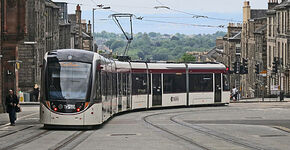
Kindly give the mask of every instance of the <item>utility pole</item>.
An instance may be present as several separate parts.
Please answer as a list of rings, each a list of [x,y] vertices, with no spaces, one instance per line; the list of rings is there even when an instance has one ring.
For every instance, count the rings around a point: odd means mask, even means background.
[[[93,27],[92,31],[93,29],[92,36],[92,46],[93,44],[92,49],[93,47],[92,51],[95,52],[95,46],[94,41],[95,41],[94,37],[95,29],[94,30],[95,26],[95,12],[94,14],[95,10],[100,9],[111,9],[111,7],[104,7],[104,5],[98,5],[97,4],[98,8],[93,8],[92,11],[92,19],[93,23],[92,24]]]

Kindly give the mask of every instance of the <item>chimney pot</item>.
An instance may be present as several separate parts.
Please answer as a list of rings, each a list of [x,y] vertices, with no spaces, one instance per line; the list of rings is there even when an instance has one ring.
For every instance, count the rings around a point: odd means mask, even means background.
[[[76,8],[77,8],[77,11],[80,11],[81,9],[79,3]]]

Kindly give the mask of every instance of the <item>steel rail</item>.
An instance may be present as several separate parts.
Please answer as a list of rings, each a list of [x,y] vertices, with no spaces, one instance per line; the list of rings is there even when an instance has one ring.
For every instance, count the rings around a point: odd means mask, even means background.
[[[86,132],[87,131],[78,131],[73,134],[69,136],[60,142],[55,146],[51,148],[48,149],[50,150],[59,150],[63,148],[74,141],[76,139]]]
[[[196,131],[205,135],[208,135],[222,140],[238,146],[242,146],[242,147],[251,149],[260,150],[264,150],[266,149],[252,144],[247,143],[245,140],[231,136],[226,134],[220,133],[204,127],[195,125],[189,125],[183,122],[177,120],[176,117],[177,117],[184,114],[179,114],[170,117],[170,121],[171,121],[182,126],[192,129]]]
[[[210,150],[210,149],[200,144],[199,144],[191,139],[187,137],[180,135],[172,131],[165,128],[159,126],[149,121],[148,120],[149,116],[150,117],[166,114],[170,114],[170,111],[169,113],[167,112],[165,113],[159,113],[146,116],[142,118],[144,122],[145,122],[150,125],[165,132],[170,134],[180,139],[184,140],[184,141],[196,146],[202,149],[206,150]],[[175,112],[177,113],[192,112],[190,111],[184,111],[182,112]],[[173,113],[172,111],[171,113]]]
[[[39,133],[35,135],[29,137],[23,140],[22,140],[10,145],[3,148],[0,148],[0,150],[14,149],[18,146],[20,145],[29,143],[35,140],[44,135],[46,135],[52,132],[53,131],[46,130],[44,131]]]

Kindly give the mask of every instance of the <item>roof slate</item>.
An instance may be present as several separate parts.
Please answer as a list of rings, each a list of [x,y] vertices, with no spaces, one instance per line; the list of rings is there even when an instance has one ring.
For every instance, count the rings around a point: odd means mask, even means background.
[[[256,19],[266,17],[267,9],[251,9],[251,19]]]

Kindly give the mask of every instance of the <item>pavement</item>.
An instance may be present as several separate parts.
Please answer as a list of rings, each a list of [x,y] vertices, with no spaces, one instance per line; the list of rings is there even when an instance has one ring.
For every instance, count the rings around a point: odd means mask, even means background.
[[[264,100],[261,98],[244,98],[237,101],[233,100],[229,101],[232,103],[250,103],[261,102],[290,102],[290,98],[285,98],[283,99],[285,100],[281,101],[280,100],[279,96],[278,98],[264,98]]]
[[[243,99],[238,102],[225,106],[214,107],[214,106],[162,109],[131,112],[115,116],[107,122],[101,127],[93,130],[45,130],[39,122],[39,107],[36,105],[22,105],[22,112],[18,114],[18,119],[15,126],[7,126],[8,120],[8,114],[0,114],[0,150],[5,149],[14,149],[18,150],[35,149],[43,150],[50,149],[60,149],[109,150],[121,149],[132,150],[136,149],[141,150],[154,149],[159,150],[194,149],[213,149],[217,150],[232,149],[263,149],[267,150],[278,149],[289,149],[290,143],[290,103],[284,102],[280,102],[275,99],[264,99],[269,102],[262,102],[258,99]]]

